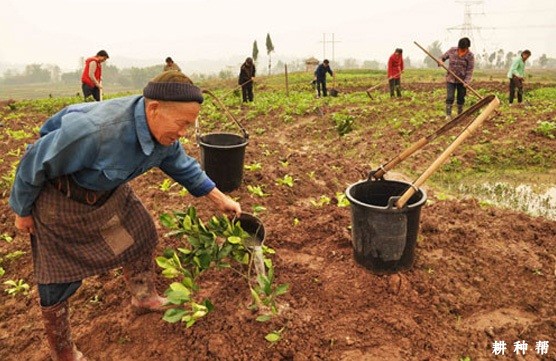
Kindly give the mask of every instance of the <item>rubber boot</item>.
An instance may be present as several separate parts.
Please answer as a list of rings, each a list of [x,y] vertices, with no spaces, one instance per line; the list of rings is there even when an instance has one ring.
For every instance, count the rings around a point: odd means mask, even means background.
[[[452,109],[452,105],[450,104],[446,104],[446,119],[447,121],[451,120]]]
[[[54,361],[85,361],[87,360],[80,351],[78,351],[72,340],[69,318],[69,303],[67,300],[53,306],[45,307],[41,307],[45,331],[50,348],[50,352],[51,356]]]
[[[166,305],[168,302],[166,298],[159,296],[154,283],[151,258],[149,256],[148,260],[142,260],[132,263],[123,267],[124,275],[127,285],[132,297],[131,302],[135,309],[136,313],[140,314],[148,312],[155,312],[164,311],[169,308]]]
[[[458,103],[457,108],[457,112],[459,116],[463,111],[463,105],[459,105]]]

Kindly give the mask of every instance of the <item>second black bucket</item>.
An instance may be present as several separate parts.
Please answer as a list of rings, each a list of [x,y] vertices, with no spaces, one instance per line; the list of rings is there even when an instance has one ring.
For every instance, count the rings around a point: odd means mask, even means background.
[[[389,180],[366,180],[353,184],[347,188],[346,195],[351,203],[352,229],[352,242],[354,250],[354,258],[360,264],[376,274],[389,274],[411,269],[413,265],[415,250],[419,227],[420,209],[427,199],[425,191],[420,189],[413,195],[402,209],[396,208],[394,204],[395,197],[401,196],[411,185],[405,182]]]
[[[237,134],[227,133],[211,133],[199,137],[198,142],[200,146],[200,161],[201,165],[209,177],[215,182],[217,187],[223,192],[230,192],[238,188],[241,184],[243,174],[245,150],[249,140]]]

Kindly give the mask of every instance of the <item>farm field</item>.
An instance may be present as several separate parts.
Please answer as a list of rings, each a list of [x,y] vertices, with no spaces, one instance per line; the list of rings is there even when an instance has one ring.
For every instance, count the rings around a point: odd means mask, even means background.
[[[506,358],[522,360],[556,360],[556,101],[556,71],[529,71],[524,105],[508,107],[504,74],[478,72],[472,85],[483,95],[496,94],[501,100],[500,112],[486,121],[424,185],[429,201],[422,207],[414,268],[394,275],[375,275],[353,260],[350,209],[343,196],[345,189],[419,139],[439,129],[445,122],[443,114],[445,92],[442,70],[408,70],[402,81],[402,99],[389,99],[384,72],[339,71],[335,87],[340,95],[316,100],[309,73],[291,74],[289,96],[285,93],[283,76],[263,77],[255,84],[255,101],[244,106],[232,91],[235,81],[200,84],[218,95],[249,133],[242,186],[229,194],[241,202],[244,212],[255,212],[265,225],[265,244],[277,252],[272,256],[277,284],[289,284],[289,290],[277,299],[279,313],[266,322],[257,322],[258,314],[248,308],[252,301],[247,282],[230,269],[210,270],[199,277],[200,293],[214,304],[214,310],[188,328],[183,324],[164,322],[159,314],[134,315],[120,269],[87,280],[71,299],[73,339],[89,360],[483,360],[494,359],[493,342],[506,341]],[[15,294],[0,293],[0,360],[47,360],[48,350],[44,337],[28,239],[14,229],[12,213],[7,204],[14,169],[26,146],[36,138],[38,128],[50,115],[79,98],[54,98],[22,100],[0,106],[1,138],[0,282]],[[215,213],[210,204],[185,193],[157,169],[132,181],[133,188],[154,218],[195,205],[200,216],[207,220]],[[386,178],[411,181],[417,178],[461,130],[461,126],[397,166]],[[206,98],[199,120],[201,133],[239,130],[210,99]],[[166,248],[186,247],[186,240],[166,235],[170,231],[157,221],[160,240],[156,253],[161,256]],[[200,159],[193,129],[182,142],[189,154]],[[512,345],[519,340],[528,342],[527,354],[515,356]],[[157,270],[157,287],[162,294],[171,282]],[[548,354],[541,357],[534,349],[537,341],[549,341]],[[384,85],[368,96],[364,90],[383,81]],[[274,331],[281,339],[271,343],[264,337]],[[4,282],[23,280],[17,291]],[[477,101],[468,92],[466,107]],[[22,282],[30,286],[26,295]]]

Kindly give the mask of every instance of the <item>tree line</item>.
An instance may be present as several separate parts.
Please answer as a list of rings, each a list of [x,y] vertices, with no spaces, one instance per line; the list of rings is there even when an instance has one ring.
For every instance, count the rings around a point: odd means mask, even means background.
[[[82,69],[63,73],[58,65],[29,64],[25,67],[24,71],[20,73],[14,70],[6,70],[0,80],[0,84],[27,84],[52,82],[56,83],[73,84],[80,82]],[[126,87],[141,88],[151,79],[161,72],[161,65],[156,65],[142,68],[134,67],[121,69],[113,65],[103,64],[103,81],[107,84],[116,84]],[[484,51],[480,53],[475,53],[476,68],[489,69],[503,69],[509,67],[514,57],[520,55],[511,51],[505,52],[502,48],[492,52]],[[375,60],[365,60],[361,62],[354,58],[347,58],[341,63],[337,62],[331,65],[335,68],[352,69],[368,69],[377,70],[385,68],[385,64]],[[233,67],[228,67],[215,74],[189,74],[194,81],[200,81],[214,78],[229,79],[237,76],[237,69]],[[267,53],[269,57],[268,72],[283,73],[285,63],[279,59],[272,68],[271,64],[270,55],[275,49],[268,33],[266,43]],[[545,53],[534,61],[533,65],[542,68],[556,68],[556,59],[547,57]],[[427,47],[429,52],[438,58],[445,52],[440,41],[435,41]],[[298,59],[288,62],[288,69],[293,72],[306,70],[304,59]],[[430,68],[437,67],[436,61],[427,56],[423,60],[424,66]],[[254,40],[252,52],[253,59],[257,61],[259,51],[257,43]],[[413,67],[412,60],[408,57],[404,57],[405,68]]]
[[[502,49],[499,49],[492,52],[486,50],[474,52],[475,58],[475,67],[482,69],[503,69],[509,67],[516,56],[520,55],[520,52],[515,53],[511,51],[506,52]],[[547,57],[547,54],[543,54],[532,64],[541,68],[551,68],[556,67],[556,59]],[[443,49],[441,41],[435,41],[426,48],[431,54],[438,58],[442,56],[447,49]],[[424,65],[429,68],[433,68],[437,67],[437,63],[430,57],[426,56],[423,61]]]

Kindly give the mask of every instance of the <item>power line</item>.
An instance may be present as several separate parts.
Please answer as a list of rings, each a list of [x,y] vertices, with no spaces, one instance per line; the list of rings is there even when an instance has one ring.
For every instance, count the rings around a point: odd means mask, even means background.
[[[326,57],[326,44],[328,43],[332,44],[332,61],[334,64],[335,60],[335,44],[340,42],[342,41],[335,40],[335,35],[334,33],[328,34],[332,36],[332,40],[326,40],[326,33],[323,33],[323,39],[321,42],[323,45],[323,59],[327,58]]]

